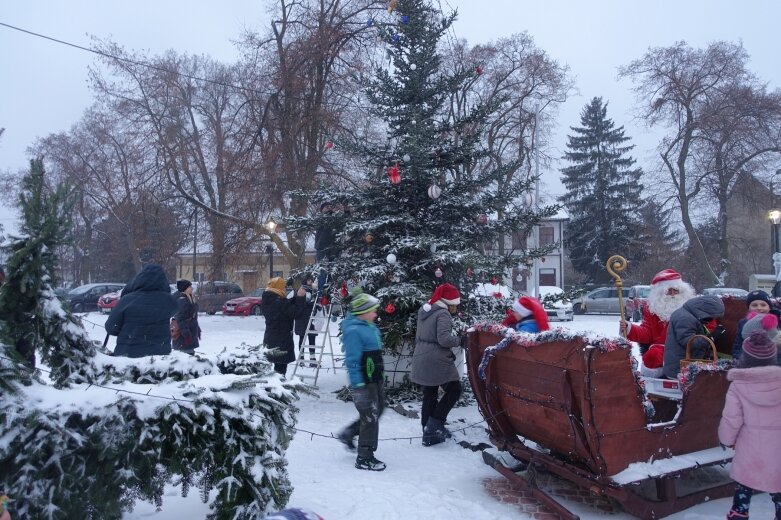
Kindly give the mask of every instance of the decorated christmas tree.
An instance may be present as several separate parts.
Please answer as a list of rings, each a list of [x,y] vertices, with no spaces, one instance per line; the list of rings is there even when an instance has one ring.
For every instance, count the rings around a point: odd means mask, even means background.
[[[365,165],[365,179],[353,190],[323,188],[311,198],[315,208],[328,201],[338,210],[307,221],[300,220],[290,223],[294,227],[330,226],[337,231],[338,257],[322,266],[330,273],[331,288],[359,284],[382,300],[379,323],[386,347],[397,348],[413,341],[417,309],[427,301],[436,286],[446,281],[458,287],[462,295],[462,319],[465,324],[480,318],[502,320],[504,302],[474,297],[473,291],[479,283],[501,283],[512,267],[529,265],[543,250],[515,250],[498,248],[499,242],[514,233],[529,235],[541,217],[554,214],[556,207],[536,208],[529,196],[535,179],[529,176],[518,178],[519,163],[511,162],[493,168],[481,144],[486,123],[496,106],[477,104],[459,116],[450,103],[483,73],[480,63],[463,63],[454,73],[444,70],[439,48],[456,14],[443,15],[426,0],[395,0],[387,13],[368,23],[377,33],[379,45],[386,45],[389,64],[364,83],[369,114],[383,123],[387,133],[382,141],[344,137],[336,143]]]

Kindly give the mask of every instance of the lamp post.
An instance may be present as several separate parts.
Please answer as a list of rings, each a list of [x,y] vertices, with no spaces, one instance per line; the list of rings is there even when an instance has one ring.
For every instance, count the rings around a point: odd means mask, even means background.
[[[267,247],[266,250],[269,256],[269,281],[273,276],[273,242],[270,242]],[[270,237],[274,234],[277,224],[271,218],[265,225],[265,226],[269,232]]]
[[[772,232],[773,265],[777,282],[780,278],[781,272],[781,255],[779,252],[779,241],[778,228],[781,223],[781,210],[775,209],[768,212],[768,217],[773,225]]]

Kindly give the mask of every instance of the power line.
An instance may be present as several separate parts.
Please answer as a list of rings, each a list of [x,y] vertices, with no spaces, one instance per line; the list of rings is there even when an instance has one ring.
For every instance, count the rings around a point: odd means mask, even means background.
[[[0,21],[1,26],[43,39],[80,50],[88,52],[107,58],[132,64],[138,66],[147,68],[168,74],[172,74],[197,81],[201,81],[217,85],[255,93],[263,95],[270,95],[274,93],[270,91],[262,91],[238,85],[222,82],[188,74],[156,65],[154,64],[119,56],[95,49],[76,44],[15,26]]]

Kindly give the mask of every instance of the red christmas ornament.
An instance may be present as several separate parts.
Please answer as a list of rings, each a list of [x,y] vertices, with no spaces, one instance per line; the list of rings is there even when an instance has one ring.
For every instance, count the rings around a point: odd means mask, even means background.
[[[343,298],[348,296],[348,293],[347,286],[346,282],[343,282],[340,289],[340,294]]]
[[[325,148],[328,149],[332,149],[334,145],[333,141],[331,140],[327,140],[325,144]]]
[[[470,267],[468,267],[466,271],[467,276],[472,277],[474,273],[473,274],[473,269]]]
[[[488,217],[485,213],[478,215],[477,220],[478,224],[482,225],[486,225],[488,221]]]
[[[373,241],[373,236],[371,233],[367,233],[364,238],[367,244],[371,244]]]
[[[384,309],[387,314],[393,314],[395,311],[396,310],[394,305],[392,303],[388,303],[385,307]]]
[[[491,283],[494,285],[496,285],[498,281],[496,277],[492,277],[491,279]]]
[[[499,299],[503,298],[503,294],[502,293],[497,291],[497,292],[492,293],[492,294],[495,298]]]
[[[399,184],[401,182],[401,178],[400,169],[397,162],[394,165],[388,168],[387,172],[390,182],[395,185]]]
[[[327,297],[322,295],[319,301],[321,306],[327,306],[329,303],[329,301]]]
[[[483,68],[480,66],[476,66],[475,69],[475,74],[479,76],[483,74]]]

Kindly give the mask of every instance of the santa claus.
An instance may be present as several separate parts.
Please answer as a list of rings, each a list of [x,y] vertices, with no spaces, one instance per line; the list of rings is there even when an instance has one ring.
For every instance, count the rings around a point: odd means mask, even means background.
[[[696,293],[691,285],[683,281],[681,275],[673,269],[666,269],[656,274],[651,282],[651,286],[647,300],[647,304],[643,310],[642,322],[638,324],[632,324],[622,320],[620,324],[620,332],[628,339],[644,345],[664,344],[666,339],[668,322],[673,312],[682,306],[684,302],[694,297]]]

